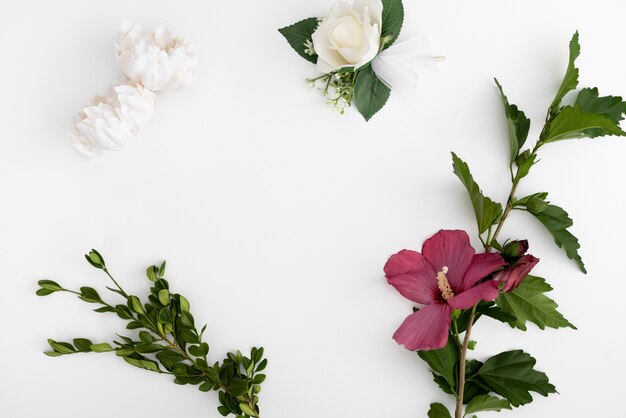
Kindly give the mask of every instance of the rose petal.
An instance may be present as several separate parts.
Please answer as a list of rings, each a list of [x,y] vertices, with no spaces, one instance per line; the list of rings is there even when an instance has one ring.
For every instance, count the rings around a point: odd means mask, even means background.
[[[448,269],[446,275],[454,293],[459,293],[462,288],[463,280],[466,272],[472,261],[475,251],[470,244],[469,237],[465,231],[457,230],[441,230],[424,242],[422,249],[422,253],[437,272],[442,270],[445,265]]]
[[[491,301],[497,298],[498,294],[498,286],[497,282],[493,280],[489,280],[459,294],[448,300],[448,304],[455,309],[468,309],[472,307],[481,300],[487,301]]]
[[[390,257],[385,265],[384,270],[388,283],[395,287],[404,297],[417,303],[424,304],[430,304],[437,300],[436,296],[439,291],[437,286],[436,275],[432,267],[422,254],[414,251],[407,250],[403,250],[398,253]]]
[[[434,303],[425,307],[413,314],[407,317],[395,333],[393,337],[395,341],[403,345],[408,349],[413,351],[418,350],[432,350],[439,349],[445,346],[448,339],[451,309],[446,303]]]
[[[463,282],[462,291],[466,290],[474,286],[478,282],[500,268],[507,264],[500,254],[496,253],[478,253],[480,254],[475,254],[469,267],[465,274]]]

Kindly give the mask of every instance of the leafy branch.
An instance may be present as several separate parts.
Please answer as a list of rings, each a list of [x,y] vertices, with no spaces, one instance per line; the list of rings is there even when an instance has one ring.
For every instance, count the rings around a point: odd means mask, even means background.
[[[95,249],[85,256],[92,266],[106,273],[115,286],[106,288],[124,299],[124,304],[114,304],[104,301],[96,290],[90,287],[81,287],[79,291],[66,289],[53,280],[40,280],[36,295],[45,296],[58,292],[64,292],[76,295],[84,302],[101,305],[93,311],[100,313],[114,313],[127,322],[126,329],[135,331],[132,336],[118,335],[119,339],[109,342],[94,343],[87,338],[76,338],[71,342],[59,342],[49,338],[48,342],[52,350],[44,353],[50,357],[91,352],[97,353],[114,352],[129,364],[155,373],[172,375],[176,384],[197,386],[201,392],[218,391],[220,405],[217,410],[224,416],[232,414],[238,417],[260,417],[258,394],[266,375],[261,372],[267,367],[267,360],[263,358],[263,348],[252,348],[249,356],[245,356],[239,351],[229,353],[221,362],[208,363],[209,345],[202,340],[206,325],[198,331],[187,299],[183,295],[171,293],[168,282],[164,278],[166,266],[165,260],[160,266],[147,267],[146,274],[152,285],[146,302],[142,302],[137,296],[128,294],[110,273],[102,256]]]
[[[579,70],[574,63],[580,54],[579,35],[575,33],[569,45],[570,55],[565,76],[547,112],[545,124],[533,148],[524,150],[531,122],[516,105],[510,103],[499,82],[494,80],[501,96],[508,127],[510,148],[509,165],[511,188],[504,206],[486,197],[472,176],[468,165],[452,152],[453,170],[466,188],[476,216],[479,237],[487,253],[496,250],[513,266],[527,249],[519,250],[521,241],[498,241],[504,225],[513,209],[530,213],[551,233],[557,246],[563,249],[568,257],[574,261],[582,272],[587,273],[578,251],[580,247],[578,240],[568,229],[574,224],[566,211],[546,200],[549,193],[541,192],[519,198],[516,193],[519,185],[538,161],[538,152],[543,146],[569,139],[602,137],[611,135],[626,136],[620,125],[626,111],[626,102],[616,96],[600,96],[597,88],[582,88],[571,105],[562,105],[563,99],[578,87]],[[497,411],[523,405],[532,401],[531,391],[545,396],[556,391],[545,374],[534,369],[535,359],[520,350],[501,353],[483,362],[466,359],[467,352],[476,344],[471,340],[472,325],[482,316],[489,316],[512,327],[526,331],[526,322],[534,322],[540,329],[569,327],[576,328],[557,311],[558,305],[546,295],[552,288],[543,278],[527,275],[515,289],[501,293],[495,302],[480,302],[471,309],[452,313],[453,326],[447,346],[439,350],[418,352],[419,356],[431,367],[435,381],[444,392],[453,395],[456,401],[455,418],[460,418],[482,411]],[[428,413],[428,418],[451,418],[451,414],[443,404],[433,403]],[[465,333],[462,341],[458,335]]]

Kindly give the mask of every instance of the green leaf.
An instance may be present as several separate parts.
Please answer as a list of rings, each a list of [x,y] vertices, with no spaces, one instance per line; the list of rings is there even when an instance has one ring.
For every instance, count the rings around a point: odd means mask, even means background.
[[[90,346],[90,348],[93,352],[100,353],[105,352],[109,352],[114,350],[109,343],[100,343],[98,344],[94,344]]]
[[[182,355],[175,351],[171,350],[162,350],[156,354],[157,359],[166,367],[170,370],[174,364],[184,361],[186,359]]]
[[[443,404],[439,403],[432,403],[428,412],[428,417],[431,418],[451,418],[451,415],[448,409]]]
[[[577,88],[578,84],[579,71],[574,64],[580,53],[579,35],[576,31],[571,40],[569,46],[569,61],[567,71],[554,99],[550,107],[550,115],[552,116],[556,114],[560,106],[562,100],[567,93]]]
[[[478,370],[482,367],[483,363],[477,360],[466,361],[466,378],[463,403],[467,404],[476,396],[488,394],[491,390],[482,380],[477,374]]]
[[[145,331],[140,331],[139,333],[139,337],[142,342],[146,344],[150,344],[154,342],[154,337],[149,332]]]
[[[139,368],[145,369],[157,372],[160,371],[160,370],[156,362],[149,360],[142,360],[129,357],[124,357],[124,360],[128,363]]]
[[[370,65],[358,71],[354,87],[354,92],[353,101],[358,110],[367,122],[385,105],[390,95],[390,90],[375,74]]]
[[[128,303],[128,307],[132,309],[135,312],[139,314],[145,314],[143,307],[141,303],[141,302],[137,296],[131,295],[129,298]]]
[[[477,373],[482,379],[492,390],[510,401],[511,405],[517,407],[532,402],[531,390],[544,396],[556,392],[555,387],[549,383],[548,377],[544,373],[537,371],[533,368],[535,366],[536,360],[528,354],[520,350],[516,350],[501,353],[487,360]]]
[[[401,0],[382,0],[383,7],[382,20],[382,26],[381,39],[387,39],[383,47],[385,49],[392,45],[400,34],[402,28],[404,16],[404,8]]]
[[[80,288],[81,294],[80,299],[89,303],[98,303],[102,301],[97,291],[94,289],[90,287],[82,287]]]
[[[238,396],[242,395],[247,391],[248,387],[247,383],[245,380],[238,378],[233,378],[229,385],[227,389],[228,393],[235,397]]]
[[[73,343],[77,350],[83,352],[90,352],[92,351],[91,347],[93,344],[89,339],[81,338],[77,338],[73,340]]]
[[[619,124],[606,115],[585,112],[579,107],[566,106],[560,110],[552,120],[548,124],[545,133],[540,140],[543,143],[549,143],[562,140],[584,138],[592,138],[609,135],[626,136],[626,133],[620,128]]]
[[[453,338],[450,336],[445,347],[437,350],[419,351],[417,352],[418,356],[428,364],[435,376],[440,376],[444,379],[451,390],[456,393],[456,366],[459,360],[458,355],[458,349]]]
[[[317,61],[317,55],[311,55],[304,51],[308,48],[304,45],[311,40],[312,35],[320,24],[317,18],[313,17],[298,22],[292,25],[279,29],[279,32],[283,35],[294,50],[303,58],[315,64]]]
[[[96,312],[101,313],[116,312],[115,308],[108,306],[104,306],[93,310]]]
[[[579,92],[574,106],[585,112],[603,115],[607,117],[616,123],[618,123],[624,119],[623,114],[626,113],[626,102],[623,101],[622,97],[611,96],[599,97],[599,93],[597,88],[584,88]]]
[[[515,179],[520,180],[527,176],[530,170],[535,163],[537,154],[530,154],[530,151],[525,151],[516,158],[515,162],[518,168]]]
[[[180,313],[180,320],[182,325],[187,328],[193,328],[194,324],[194,319],[191,313],[187,312],[188,311],[184,311]]]
[[[476,217],[479,233],[481,234],[486,231],[499,220],[502,214],[502,206],[489,198],[484,196],[478,185],[474,180],[467,164],[462,160],[453,152],[452,154],[453,162],[453,171],[464,185],[468,192]]]
[[[168,290],[167,289],[163,289],[158,292],[158,298],[160,303],[165,306],[169,305],[170,301],[170,294]]]
[[[511,326],[522,330],[526,330],[526,322],[530,321],[534,323],[541,329],[548,327],[553,328],[559,328],[568,327],[573,329],[577,329],[557,311],[558,304],[544,294],[554,289],[542,278],[528,275],[521,283],[518,287],[509,292],[502,293],[496,301],[499,307],[505,312],[514,316],[514,320],[509,322]]]
[[[252,417],[256,417],[257,415],[257,413],[248,405],[243,403],[242,402],[239,406],[242,412],[247,415]]]
[[[577,238],[566,229],[574,225],[566,211],[555,205],[547,204],[543,210],[539,212],[531,210],[531,206],[527,206],[528,212],[537,218],[552,235],[557,246],[565,251],[568,258],[575,262],[583,273],[587,273],[583,262],[578,252],[580,245]]]
[[[133,319],[133,317],[132,313],[128,307],[124,305],[115,305],[115,310],[118,316],[122,319]]]
[[[479,395],[472,399],[468,404],[465,410],[464,416],[473,413],[484,411],[500,411],[503,409],[512,409],[510,403],[506,399],[502,399],[494,396],[488,395]]]
[[[63,290],[63,289],[57,282],[50,280],[40,280],[39,282],[38,280],[38,285],[42,288],[48,290],[52,292],[59,291]]]
[[[51,294],[55,292],[54,291],[42,288],[38,289],[36,292],[37,297],[38,296],[46,296]]]
[[[149,280],[155,283],[158,278],[158,268],[155,266],[151,266],[146,269],[146,275]]]
[[[163,323],[167,323],[172,321],[172,317],[169,307],[164,307],[166,308],[162,308],[159,312],[158,317],[159,322]]]
[[[499,306],[493,306],[488,308],[481,312],[483,316],[484,315],[492,318],[504,323],[510,323],[518,318],[513,315],[504,311]]]
[[[71,344],[63,342],[58,342],[54,340],[48,338],[48,342],[55,352],[62,354],[72,354],[76,352],[76,350]]]
[[[179,297],[180,310],[183,312],[189,312],[190,308],[190,305],[187,299],[181,295],[178,295]]]
[[[510,162],[515,161],[528,136],[530,125],[530,120],[525,116],[524,112],[520,111],[516,105],[510,105],[507,98],[504,93],[502,87],[496,78],[494,80],[498,88],[503,102],[505,113],[508,123],[510,147]]]

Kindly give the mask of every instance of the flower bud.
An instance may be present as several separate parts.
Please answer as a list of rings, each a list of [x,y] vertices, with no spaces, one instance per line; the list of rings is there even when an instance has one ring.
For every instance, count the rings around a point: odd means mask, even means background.
[[[527,240],[516,240],[510,242],[503,247],[501,253],[505,258],[515,258],[523,256],[528,250],[529,246]]]

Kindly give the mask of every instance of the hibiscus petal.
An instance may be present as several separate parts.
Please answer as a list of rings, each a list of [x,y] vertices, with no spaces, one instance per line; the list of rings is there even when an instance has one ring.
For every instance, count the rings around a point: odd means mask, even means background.
[[[423,255],[417,252],[408,250],[403,250],[398,253],[390,257],[384,267],[384,271],[389,284],[395,287],[403,296],[412,301],[422,304],[429,304],[435,302],[438,291],[436,278],[436,274],[429,262],[425,259]]]
[[[472,307],[481,300],[487,301],[491,301],[497,298],[498,294],[498,283],[494,280],[489,280],[459,294],[448,300],[448,304],[455,309],[468,309]]]
[[[445,265],[448,269],[446,275],[454,293],[459,293],[462,288],[463,280],[466,272],[472,261],[475,251],[471,246],[469,237],[465,231],[457,230],[441,230],[424,242],[422,249],[422,253],[437,272],[442,270]]]
[[[395,341],[412,351],[421,350],[433,350],[443,348],[447,343],[451,319],[450,318],[451,309],[446,303],[434,303],[425,307],[413,314],[407,317],[395,333],[393,337]]]
[[[500,254],[496,253],[481,253],[474,255],[472,262],[465,274],[463,282],[462,291],[466,290],[474,286],[478,282],[486,277],[490,274],[507,264]]]
[[[506,292],[512,290],[518,286],[540,260],[531,255],[525,255],[519,259],[515,265],[505,270],[495,279],[500,282],[504,282],[505,284],[502,291]]]

